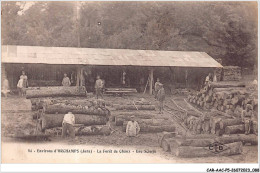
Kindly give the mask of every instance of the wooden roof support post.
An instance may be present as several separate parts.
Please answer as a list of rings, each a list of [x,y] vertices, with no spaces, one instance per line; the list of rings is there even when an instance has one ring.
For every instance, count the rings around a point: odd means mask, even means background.
[[[76,75],[77,73],[76,77],[77,75],[76,86],[80,86],[81,72],[80,74],[81,70],[81,67],[79,66],[78,65],[76,71],[77,69],[77,71]]]
[[[149,80],[150,84],[150,88],[149,93],[151,96],[153,94],[152,90],[153,92],[153,73],[154,69],[152,67],[150,70],[150,82]]]

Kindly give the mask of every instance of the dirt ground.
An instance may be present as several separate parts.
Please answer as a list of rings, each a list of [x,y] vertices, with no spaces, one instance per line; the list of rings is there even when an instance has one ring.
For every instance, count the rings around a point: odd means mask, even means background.
[[[36,120],[33,120],[32,117],[31,105],[30,101],[24,98],[20,98],[15,96],[12,96],[8,98],[2,98],[2,119],[1,123],[2,133],[2,144],[33,144],[38,145],[42,144],[59,146],[57,145],[65,145],[72,146],[70,145],[85,146],[94,146],[106,148],[130,148],[143,150],[147,149],[152,150],[156,150],[156,153],[155,153],[146,157],[153,157],[155,156],[162,159],[163,162],[168,163],[257,163],[258,157],[257,146],[243,146],[243,154],[227,157],[219,157],[193,158],[181,158],[175,157],[169,153],[165,152],[159,147],[158,140],[158,134],[154,133],[141,133],[138,137],[131,139],[128,138],[122,130],[120,126],[115,126],[112,122],[112,126],[116,131],[109,136],[78,136],[74,141],[66,140],[62,140],[60,136],[52,137],[50,141],[26,141],[11,137],[14,135],[25,133],[29,134],[33,133],[36,128]],[[132,96],[116,97],[106,96],[105,99],[110,101],[114,103],[123,103],[124,101],[128,101],[135,100],[142,97],[150,101],[155,104],[157,104],[154,98],[150,96],[146,95],[134,95]],[[172,120],[174,126],[176,126],[179,133],[184,134],[185,131],[179,124]],[[172,115],[171,115],[166,112],[165,111],[164,116],[169,116],[170,119]],[[169,96],[166,102],[170,103],[169,102]],[[159,113],[158,116],[162,116]]]

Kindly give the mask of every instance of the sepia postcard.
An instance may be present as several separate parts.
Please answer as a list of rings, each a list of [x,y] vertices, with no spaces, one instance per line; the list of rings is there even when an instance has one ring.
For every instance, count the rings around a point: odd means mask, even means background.
[[[171,163],[258,163],[258,3],[254,1],[237,2],[213,1],[200,2],[174,1],[165,2],[155,1],[130,2],[46,1],[1,1],[1,153],[2,163]],[[258,172],[260,167],[252,169],[246,167],[244,171]],[[215,172],[210,169],[204,171]]]

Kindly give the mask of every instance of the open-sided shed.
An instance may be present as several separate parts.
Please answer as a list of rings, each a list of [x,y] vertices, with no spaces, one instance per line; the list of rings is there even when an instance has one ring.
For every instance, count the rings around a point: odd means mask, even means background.
[[[59,67],[64,66],[64,68],[67,66],[71,66],[75,67],[77,75],[77,80],[76,85],[83,85],[82,78],[83,80],[83,73],[84,67],[91,66],[118,66],[149,67],[150,71],[149,76],[150,82],[153,83],[153,69],[157,67],[182,67],[205,68],[217,68],[222,66],[205,52],[185,51],[175,51],[141,50],[119,49],[84,48],[62,47],[52,47],[30,46],[25,46],[3,45],[2,48],[2,64],[9,64],[10,67],[13,64],[26,64],[30,66],[33,64],[44,65],[58,65]],[[152,86],[150,86],[150,92],[152,92]]]

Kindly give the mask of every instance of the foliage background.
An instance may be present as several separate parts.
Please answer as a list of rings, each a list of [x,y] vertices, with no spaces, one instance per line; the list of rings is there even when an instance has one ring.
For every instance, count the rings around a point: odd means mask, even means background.
[[[214,58],[221,58],[224,65],[237,65],[243,67],[254,67],[257,63],[257,2],[85,2],[78,4],[80,6],[79,15],[79,27],[77,27],[77,2],[34,2],[28,5],[28,2],[2,2],[1,12],[2,22],[2,45],[9,45],[51,46],[66,47],[78,47],[78,32],[80,35],[80,47],[99,48],[134,49],[168,50],[185,51],[202,51],[207,53]]]

